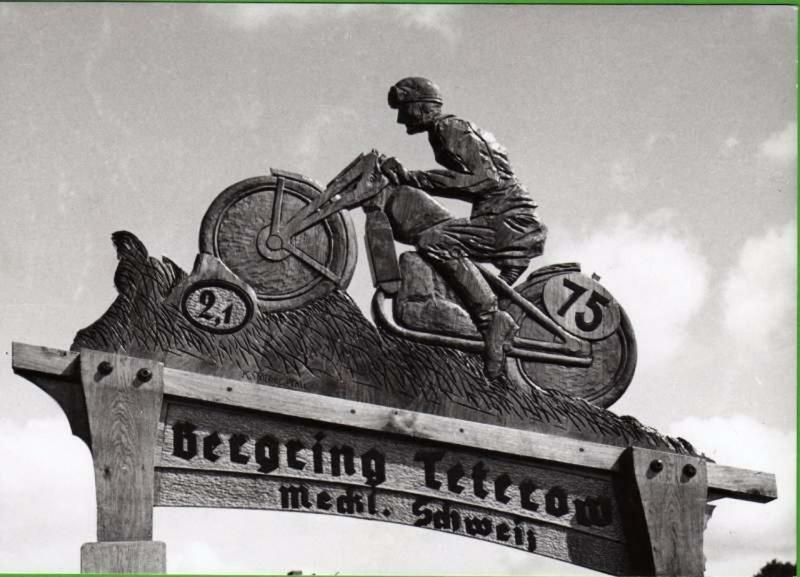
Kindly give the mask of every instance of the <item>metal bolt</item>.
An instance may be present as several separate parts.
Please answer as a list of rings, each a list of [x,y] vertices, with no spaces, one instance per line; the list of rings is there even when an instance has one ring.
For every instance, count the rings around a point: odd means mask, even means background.
[[[686,464],[683,468],[683,472],[686,477],[691,478],[695,476],[697,472],[696,467],[691,464]]]
[[[109,375],[113,370],[113,365],[108,361],[103,361],[97,366],[97,371],[102,375]]]
[[[650,468],[653,472],[658,473],[662,471],[664,467],[664,462],[660,459],[654,459],[650,464]]]
[[[137,373],[137,379],[142,382],[148,382],[152,377],[152,373],[149,369],[145,368],[140,368]]]

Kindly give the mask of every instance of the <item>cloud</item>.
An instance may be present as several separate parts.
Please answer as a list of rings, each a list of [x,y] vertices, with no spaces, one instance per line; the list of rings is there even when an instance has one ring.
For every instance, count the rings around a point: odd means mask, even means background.
[[[781,131],[773,133],[763,142],[759,146],[759,155],[764,158],[774,161],[784,163],[793,163],[797,157],[797,123],[792,121]]]
[[[796,222],[792,221],[778,229],[769,229],[764,236],[747,239],[742,248],[736,265],[727,275],[722,288],[723,323],[725,328],[737,342],[747,347],[763,348],[773,346],[777,338],[781,343],[788,338],[793,339],[796,314]]]
[[[563,256],[564,261],[580,261],[585,275],[595,271],[602,276],[601,283],[608,288],[620,302],[631,319],[639,346],[639,371],[660,366],[674,358],[685,340],[689,325],[705,301],[709,279],[709,268],[704,257],[698,253],[692,242],[680,232],[671,213],[667,211],[656,211],[635,222],[630,215],[620,214],[584,234],[573,234],[567,245],[554,246],[549,258]]]
[[[242,30],[256,30],[282,23],[288,22],[300,25],[327,21],[334,18],[357,15],[389,18],[395,27],[398,21],[406,28],[437,32],[449,41],[454,41],[458,35],[455,19],[460,10],[459,6],[427,5],[355,5],[351,4],[339,5],[317,4],[213,4],[206,7],[207,12],[234,28]]]
[[[206,5],[207,12],[213,16],[218,18],[232,27],[244,30],[255,30],[270,26],[280,21],[305,22],[327,18],[339,11],[338,7],[326,5],[302,4],[248,4],[231,5],[219,4]]]
[[[0,572],[26,571],[31,572],[78,572],[79,547],[84,543],[95,541],[95,502],[91,455],[83,442],[71,435],[65,419],[35,419],[23,424],[0,421],[0,459],[4,464],[4,474],[0,475],[0,520]],[[46,543],[47,555],[42,554],[42,545]],[[73,565],[65,565],[67,559],[73,560]]]
[[[450,41],[456,40],[458,36],[458,31],[455,25],[455,16],[459,11],[458,6],[434,5],[398,5],[393,7],[398,12],[406,27],[415,28],[422,30],[429,30],[437,32]]]
[[[748,416],[737,416],[706,418],[686,418],[669,426],[668,434],[686,438],[719,464],[772,473],[776,475],[779,499],[768,504],[761,504],[725,499],[714,502],[716,508],[704,536],[704,548],[707,559],[707,575],[753,575],[768,561],[774,558],[794,561],[796,557],[795,527],[796,487],[796,431],[779,431]]]

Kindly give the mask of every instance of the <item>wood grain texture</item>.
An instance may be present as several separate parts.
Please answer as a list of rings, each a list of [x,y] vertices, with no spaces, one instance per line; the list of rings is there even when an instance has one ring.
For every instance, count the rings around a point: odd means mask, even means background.
[[[354,230],[351,221],[342,214],[333,214],[323,221],[291,235],[283,233],[292,217],[310,207],[321,194],[319,186],[310,180],[288,172],[273,171],[273,175],[247,179],[230,186],[217,197],[209,208],[201,224],[200,250],[219,258],[240,278],[255,290],[263,310],[272,312],[299,307],[337,288],[346,288],[354,271],[356,255]]]
[[[471,448],[445,445],[396,435],[337,427],[273,415],[244,414],[201,405],[190,405],[170,402],[165,413],[161,450],[156,459],[156,467],[247,475],[276,477],[285,482],[325,481],[364,490],[374,486],[382,490],[430,499],[444,498],[455,504],[473,506],[510,515],[521,515],[530,520],[569,528],[616,541],[623,540],[619,511],[615,507],[610,471],[578,470],[512,455],[496,455]],[[604,501],[606,518],[602,525],[593,525],[578,513],[576,501]],[[563,511],[551,515],[547,504],[549,492],[554,489],[562,495]],[[337,451],[345,446],[350,457],[341,458]],[[421,454],[430,456],[431,462],[425,466]],[[476,486],[473,477],[476,473],[482,478]],[[267,434],[268,445],[260,444]],[[429,484],[426,468],[432,476]]]
[[[774,500],[778,497],[775,476],[770,473],[755,471],[709,463],[707,467],[707,473],[710,497],[715,499],[731,496],[741,500],[747,500],[755,502],[764,503]]]
[[[634,574],[665,576],[703,577],[704,571],[703,540],[707,509],[707,477],[705,461],[698,458],[630,447],[623,457],[621,471],[622,478],[619,490],[627,524],[626,534],[640,539],[630,542]]]
[[[81,573],[151,573],[160,574],[166,572],[166,546],[164,542],[150,541],[134,541],[132,542],[115,542],[85,543],[81,549]]]
[[[501,378],[488,380],[483,375],[483,361],[480,355],[438,346],[418,344],[377,330],[344,292],[336,290],[296,310],[263,313],[240,332],[219,337],[193,326],[176,307],[165,301],[186,275],[171,263],[150,258],[141,243],[131,233],[115,233],[114,238],[120,260],[115,278],[121,294],[102,319],[78,333],[72,347],[125,352],[132,355],[163,360],[168,366],[292,389],[515,428],[538,431],[622,446],[635,445],[685,453],[695,451],[687,442],[663,436],[628,417],[620,417],[572,396]]]
[[[143,541],[152,539],[152,525],[154,449],[163,393],[162,365],[154,361],[83,349],[81,353],[81,374],[91,435],[91,447],[93,456],[97,502],[97,533],[99,541]],[[140,373],[142,369],[148,370],[152,377],[147,379]],[[103,370],[102,362],[112,370]]]
[[[591,341],[592,362],[588,367],[568,366],[552,363],[542,363],[522,360],[518,362],[520,372],[529,382],[548,388],[558,388],[574,396],[581,397],[591,402],[602,402],[602,406],[609,406],[625,392],[632,381],[638,354],[632,326],[625,312],[608,293],[603,291],[611,300],[600,311],[610,311],[614,314],[601,314],[601,325],[596,329],[603,338]],[[594,286],[592,280],[581,274],[579,264],[545,267],[534,272],[515,289],[532,304],[543,310],[548,307],[545,289],[549,286],[563,286],[563,281],[571,279],[588,287]],[[570,333],[580,336],[591,334],[575,329],[575,322],[580,314],[591,320],[594,313],[587,307],[588,298],[592,291],[586,290],[575,303],[566,308],[562,317],[556,313],[570,301],[558,302],[559,306],[549,305],[555,309],[551,316],[562,321],[560,325]],[[520,326],[519,336],[531,340],[558,341],[551,331],[529,318],[519,304],[511,302],[506,308]],[[572,297],[578,293],[559,290]]]
[[[395,294],[399,288],[401,281],[400,269],[399,269],[391,226],[385,214],[379,210],[373,210],[366,213],[365,234],[365,245],[374,287],[379,287],[388,294]]]
[[[630,574],[624,544],[554,525],[541,523],[518,516],[495,512],[474,506],[452,503],[446,499],[419,500],[415,497],[379,490],[374,491],[375,514],[368,510],[369,489],[351,490],[351,495],[356,494],[364,506],[362,511],[355,510],[339,513],[335,504],[340,497],[348,495],[345,489],[331,483],[308,481],[298,483],[266,477],[243,476],[211,472],[200,473],[184,469],[158,469],[157,474],[158,506],[196,506],[276,510],[336,515],[415,526],[463,537],[475,538],[614,574]],[[301,491],[296,507],[281,501],[281,488],[295,487]],[[436,514],[451,521],[449,525],[435,529],[432,516]],[[319,507],[320,497],[323,493],[331,498],[333,506],[326,511]],[[515,538],[517,527],[523,536],[518,544]],[[498,537],[498,530],[505,532],[505,540]],[[419,513],[413,512],[415,502]]]
[[[393,432],[419,438],[507,453],[603,470],[614,469],[625,448],[617,445],[609,445],[532,431],[510,429],[497,426],[295,391],[264,385],[164,368],[165,394],[180,398],[190,399],[331,423],[369,430]],[[709,499],[727,497],[758,502],[769,502],[777,497],[776,482],[773,474],[730,467],[708,462]],[[13,367],[15,372],[35,382],[41,377],[58,377],[78,366],[79,354],[20,343],[14,343]],[[52,379],[54,389],[82,388],[77,381]]]
[[[80,372],[79,355],[74,352],[40,346],[30,345],[13,341],[12,346],[12,367],[15,372],[36,373],[41,373],[50,377],[69,379],[80,379]]]
[[[399,291],[393,302],[393,316],[401,326],[414,330],[431,332],[459,337],[479,339],[482,348],[482,337],[455,293],[438,273],[415,251],[409,251],[402,254],[399,261],[402,281]]]
[[[166,395],[237,408],[247,409],[383,433],[395,434],[514,455],[602,470],[613,470],[623,451],[623,447],[516,429],[388,407],[215,377],[167,368],[164,374]]]

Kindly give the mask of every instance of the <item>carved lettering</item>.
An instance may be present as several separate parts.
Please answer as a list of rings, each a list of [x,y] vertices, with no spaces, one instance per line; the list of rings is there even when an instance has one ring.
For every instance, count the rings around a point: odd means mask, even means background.
[[[190,460],[197,454],[197,439],[194,432],[196,428],[193,424],[186,422],[177,422],[172,426],[173,434],[173,455],[183,459]]]
[[[488,476],[488,471],[482,461],[478,461],[474,466],[472,470],[473,489],[476,496],[483,499],[488,495],[488,491],[484,487],[484,482]]]
[[[484,517],[474,517],[464,516],[465,531],[471,536],[479,535],[482,536],[487,536],[492,532],[493,526],[491,519]]]
[[[265,473],[270,473],[279,467],[279,443],[277,439],[270,435],[264,435],[255,443],[255,457],[256,461],[259,465],[259,471]],[[233,452],[230,459],[233,461]],[[245,464],[249,457],[245,458]]]
[[[562,516],[568,512],[568,501],[566,491],[560,487],[554,487],[549,490],[545,496],[545,508],[548,514],[558,517]]]
[[[416,519],[413,526],[424,527],[431,523],[433,514],[431,510],[425,506],[431,501],[424,497],[418,497],[412,505],[412,513],[420,518]]]
[[[452,510],[448,502],[444,502],[441,509],[433,513],[433,527],[436,529],[446,529],[456,531],[460,528],[461,522],[461,517],[457,510]]]
[[[361,455],[361,470],[367,484],[373,487],[381,484],[386,481],[385,466],[385,458],[383,454],[373,448]]]
[[[492,540],[530,551],[536,549],[536,533],[529,525],[533,520],[516,516],[528,511],[558,519],[574,511],[574,523],[579,526],[602,528],[613,523],[613,504],[609,498],[588,494],[572,495],[562,486],[550,484],[542,487],[542,480],[525,477],[517,484],[510,472],[496,471],[482,460],[470,462],[446,458],[449,453],[440,449],[420,449],[406,457],[420,464],[418,476],[391,478],[395,463],[387,463],[387,455],[377,447],[363,448],[359,441],[349,441],[347,437],[328,443],[326,433],[320,431],[309,437],[300,436],[295,429],[289,429],[291,438],[281,439],[279,426],[256,438],[237,432],[201,431],[191,422],[180,420],[170,425],[173,433],[172,456],[189,461],[199,456],[208,463],[217,463],[224,458],[233,464],[247,466],[242,472],[270,474],[291,478],[295,471],[328,477],[319,481],[335,482],[336,478],[360,475],[365,490],[360,491],[352,478],[342,490],[316,489],[304,480],[297,484],[281,484],[277,497],[285,510],[314,510],[345,515],[368,515],[390,517],[393,511],[386,507],[378,507],[379,494],[375,489],[390,480],[392,491],[425,490],[445,491],[453,497],[453,501],[419,495],[410,504],[414,525]],[[494,509],[493,514],[475,512],[474,504],[467,505],[465,500],[481,498],[484,512]],[[228,444],[227,454],[221,447]]]
[[[474,537],[491,537],[502,543],[510,542],[513,538],[514,544],[530,552],[536,551],[536,535],[524,519],[514,518],[514,527],[504,522],[495,523],[490,517],[475,515],[465,515],[447,501],[443,501],[438,505],[434,505],[434,500],[426,497],[419,497],[411,504],[411,512],[417,517],[414,522],[415,527],[430,527],[438,530],[464,534]]]
[[[247,443],[248,437],[244,434],[232,434],[229,440],[230,458],[231,462],[241,464],[246,464],[249,460],[250,456],[242,453],[241,452],[242,447]]]
[[[363,513],[364,511],[364,505],[361,493],[356,493],[352,487],[348,487],[344,495],[340,495],[336,500],[336,504],[337,512],[344,514]]]
[[[351,475],[355,474],[354,457],[353,449],[348,446],[344,445],[340,447],[336,445],[330,449],[331,465],[331,475],[336,476],[341,476],[342,461],[347,475]]]
[[[520,484],[520,504],[524,509],[532,511],[537,511],[540,506],[532,501],[531,496],[536,489],[537,488],[534,482],[529,479],[525,479]]]
[[[464,469],[460,462],[453,465],[447,472],[448,486],[448,490],[456,494],[460,494],[465,488],[457,482],[464,476]]]
[[[511,478],[507,473],[503,473],[496,478],[494,482],[495,490],[495,499],[499,502],[505,504],[512,500],[506,494],[506,490],[511,484]]]
[[[509,541],[511,537],[510,528],[506,523],[498,523],[495,528],[496,530],[496,537],[498,541],[505,542]]]
[[[418,451],[414,456],[414,461],[422,461],[424,464],[424,472],[425,486],[437,490],[441,487],[441,483],[436,480],[436,462],[441,461],[446,453],[443,451]]]
[[[596,498],[589,497],[584,500],[577,499],[574,501],[576,517],[576,522],[582,525],[603,527],[609,525],[612,521],[612,511],[610,499],[602,497]]]
[[[279,490],[281,497],[281,507],[284,509],[298,509],[302,507],[306,509],[311,507],[308,490],[305,486],[292,486],[281,486]]]
[[[297,458],[297,452],[305,447],[302,442],[297,440],[291,440],[286,443],[287,451],[287,463],[289,467],[298,470],[302,470],[305,466],[306,463]]]
[[[211,462],[216,462],[220,457],[215,453],[215,449],[223,443],[218,432],[214,432],[203,439],[203,458]]]
[[[332,509],[332,498],[330,494],[324,491],[320,491],[317,496],[317,508],[326,511]]]
[[[320,433],[315,434],[316,443],[313,445],[312,450],[314,469],[315,474],[321,474],[324,472],[323,463],[323,447],[321,443],[325,436],[322,432],[318,432]]]

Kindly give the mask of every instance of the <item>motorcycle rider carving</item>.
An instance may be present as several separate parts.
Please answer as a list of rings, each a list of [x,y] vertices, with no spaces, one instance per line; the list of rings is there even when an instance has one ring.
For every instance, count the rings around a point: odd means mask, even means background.
[[[498,298],[472,260],[491,263],[500,270],[500,278],[512,285],[526,269],[531,259],[542,254],[547,230],[536,214],[536,205],[528,192],[515,177],[505,150],[493,137],[466,120],[442,113],[442,96],[438,87],[426,78],[410,77],[401,80],[391,87],[388,96],[389,107],[398,110],[397,122],[404,125],[408,134],[427,132],[437,162],[445,168],[425,171],[408,171],[393,157],[381,161],[381,170],[393,184],[385,189],[382,201],[396,239],[413,245],[459,296],[484,339],[484,371],[488,378],[495,378],[503,372],[505,354],[518,328],[511,316],[498,309]],[[473,204],[469,219],[457,219],[430,195],[460,199]]]

